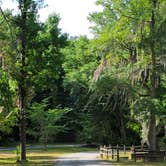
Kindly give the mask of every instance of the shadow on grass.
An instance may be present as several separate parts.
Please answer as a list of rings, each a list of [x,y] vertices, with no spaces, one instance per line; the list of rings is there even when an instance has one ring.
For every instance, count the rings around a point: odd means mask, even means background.
[[[76,160],[72,159],[74,160],[70,159],[66,159],[68,160],[60,160],[56,162],[56,164],[57,166],[61,165],[66,166],[77,166],[75,165],[82,166],[88,166],[86,165],[91,166],[91,165],[93,166],[95,165],[98,166],[96,165],[100,166],[98,165],[103,166],[111,166],[112,164],[112,163],[108,161],[96,160]]]
[[[40,166],[38,165],[45,166],[52,166],[55,162],[55,160],[53,160],[51,161],[50,159],[46,160],[48,159],[39,160],[35,160],[27,158],[27,161],[26,162],[22,162],[20,163],[15,161],[17,160],[9,158],[5,160],[0,160],[0,166],[9,166],[7,165],[14,166],[33,166],[37,165]]]
[[[31,157],[26,157],[30,160],[54,160],[58,158],[55,156],[56,157],[52,156],[29,156]]]
[[[140,161],[136,162],[132,161],[119,161],[121,162],[112,161],[112,164],[116,166],[166,166],[166,161],[156,162],[146,162]]]
[[[16,166],[23,165],[21,166],[28,165],[26,166],[32,165],[30,166],[35,165],[46,165],[50,166],[48,165],[54,165],[52,164],[56,162],[54,161],[58,158],[57,157],[49,156],[42,156],[38,155],[40,156],[28,156],[27,158],[27,162],[21,163],[17,163],[16,161],[16,157],[10,158],[0,158],[0,166],[4,166],[3,165],[7,166],[8,165],[12,166]]]
[[[34,149],[33,152],[37,152],[37,151],[41,152],[41,151],[45,153],[50,152],[52,152],[57,153],[55,152],[60,153],[66,153],[70,152],[68,153],[77,152],[84,152],[93,151],[97,151],[98,149],[97,148],[93,148],[81,147],[59,147],[57,148],[48,148],[46,151],[42,149],[43,150],[39,149]],[[29,152],[33,150],[28,150]]]
[[[0,158],[0,161],[7,160],[12,161],[16,160],[16,157],[11,157],[9,158]]]

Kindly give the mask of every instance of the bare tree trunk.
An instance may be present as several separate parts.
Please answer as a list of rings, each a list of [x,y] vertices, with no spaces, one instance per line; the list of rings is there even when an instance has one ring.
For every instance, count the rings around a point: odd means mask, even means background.
[[[150,116],[149,130],[148,134],[148,138],[149,150],[152,151],[156,151],[157,146],[156,141],[156,121],[155,114],[152,112]]]
[[[152,0],[152,13],[151,17],[150,34],[150,45],[151,53],[152,69],[151,86],[152,86],[151,91],[151,96],[152,98],[156,98],[156,80],[157,77],[156,72],[156,61],[155,46],[156,42],[155,35],[155,8],[156,10],[158,0]],[[155,115],[154,110],[151,110],[150,117],[149,130],[148,134],[149,150],[154,151],[156,151],[157,146],[156,139],[156,119]]]
[[[21,97],[20,101],[21,100],[20,106],[21,104],[20,109],[20,154],[21,152],[20,157],[20,161],[25,161],[26,159],[26,134],[25,125],[26,127],[25,122],[26,124],[25,119],[25,115],[24,100],[23,102],[24,98],[25,97]]]
[[[126,142],[126,132],[124,122],[123,116],[121,112],[119,113],[120,117],[120,130],[122,143],[125,144]]]
[[[27,27],[26,23],[27,19],[27,0],[23,0],[19,5],[20,5],[21,13],[21,18],[19,28],[20,26],[20,34],[21,52],[21,64],[20,77],[21,77],[19,86],[20,94],[20,152],[21,150],[20,159],[21,161],[25,161],[26,159],[26,123],[25,118],[26,96],[26,82],[25,84],[26,77],[26,73],[25,68],[26,64],[25,61],[27,54]]]
[[[44,150],[47,151],[47,148],[48,138],[47,134],[45,134],[44,141]]]
[[[1,54],[0,56],[0,68],[4,67],[3,66],[3,58]]]

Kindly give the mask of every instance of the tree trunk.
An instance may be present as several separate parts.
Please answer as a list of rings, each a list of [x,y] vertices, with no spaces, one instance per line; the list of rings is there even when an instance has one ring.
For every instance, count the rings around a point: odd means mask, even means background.
[[[48,138],[47,134],[45,134],[44,141],[44,150],[47,151],[47,148]]]
[[[124,144],[126,143],[126,132],[124,122],[123,116],[121,112],[119,113],[120,119],[120,127],[121,139],[121,143]]]
[[[148,138],[149,150],[152,151],[156,151],[157,146],[156,143],[156,121],[155,114],[152,112],[151,111],[149,126]]]
[[[25,161],[26,159],[26,134],[25,125],[26,127],[25,122],[26,124],[25,119],[25,110],[23,102],[24,98],[19,99],[23,101],[21,101],[20,116],[20,161]]]
[[[2,68],[3,64],[3,58],[0,54],[0,68]]]
[[[152,9],[151,16],[150,33],[150,42],[151,56],[152,68],[151,85],[151,95],[152,99],[157,97],[156,94],[157,87],[156,86],[156,77],[157,79],[156,70],[156,58],[155,47],[156,43],[155,34],[155,12],[157,5],[158,0],[152,0]],[[156,119],[155,115],[154,110],[151,110],[150,116],[149,129],[148,135],[149,149],[151,151],[156,151],[157,146],[156,139]]]
[[[26,123],[25,118],[26,98],[26,82],[25,84],[26,78],[26,73],[25,68],[26,64],[25,61],[27,54],[27,34],[27,27],[26,23],[27,19],[27,0],[24,0],[20,2],[21,18],[19,26],[20,28],[20,34],[21,52],[21,60],[20,81],[19,87],[20,99],[20,161],[25,161],[26,159]]]

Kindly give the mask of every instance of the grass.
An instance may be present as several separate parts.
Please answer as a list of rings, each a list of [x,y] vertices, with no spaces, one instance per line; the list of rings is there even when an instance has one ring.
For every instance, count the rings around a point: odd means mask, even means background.
[[[114,160],[111,159],[111,157],[110,155],[108,160],[106,157],[102,159],[107,160],[111,161],[112,165],[117,166],[166,166],[166,161],[158,162],[144,162],[140,160],[139,160],[136,162],[132,161],[131,158],[131,154],[130,152],[126,152],[124,155],[123,151],[121,154],[120,152],[120,160],[118,163],[116,160],[116,156]],[[126,159],[127,157],[128,159],[128,160]]]
[[[71,153],[78,152],[93,151],[98,150],[94,148],[90,148],[72,147],[62,147],[60,148],[48,148],[47,152],[40,148],[31,150],[27,150],[27,158],[28,162],[20,164],[18,163],[16,163],[16,156],[14,153],[14,151],[0,151],[0,166],[37,166],[51,166],[55,164],[57,158],[58,158],[66,154]],[[118,166],[166,166],[166,162],[143,162],[139,161],[135,163],[134,161],[130,161],[124,160],[123,162],[122,158],[120,160],[120,162],[118,162],[111,160],[110,159],[111,165]],[[129,157],[130,159],[130,153],[127,152],[126,154],[122,153],[121,152],[120,157],[125,157]],[[104,159],[106,159],[105,157]]]
[[[26,166],[31,166],[35,165],[40,166],[51,166],[54,164],[55,164],[56,159],[65,154],[70,153],[78,152],[89,151],[93,151],[97,149],[88,148],[72,147],[63,147],[59,148],[48,148],[47,152],[42,149],[39,149],[27,150],[27,160],[29,160],[25,163],[19,164],[21,163],[16,163],[16,156],[14,153],[14,151],[0,151],[0,166],[4,165],[6,166],[10,165],[15,166],[21,166],[19,165]]]
[[[113,165],[118,166],[166,166],[166,162],[136,162],[136,163],[132,161],[124,161],[126,162],[122,162],[116,163],[118,162],[114,163],[113,161]]]

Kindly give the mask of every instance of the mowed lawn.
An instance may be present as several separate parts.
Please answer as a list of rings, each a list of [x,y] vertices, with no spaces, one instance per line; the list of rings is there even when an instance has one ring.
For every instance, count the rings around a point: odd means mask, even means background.
[[[70,153],[81,152],[91,151],[95,151],[98,149],[94,148],[90,148],[72,147],[60,147],[56,148],[48,148],[47,151],[43,150],[44,149],[39,149],[27,150],[27,160],[29,161],[23,164],[16,163],[16,153],[15,155],[14,151],[5,151],[7,150],[0,151],[0,166],[4,165],[6,166],[10,165],[15,166],[23,165],[28,166],[38,165],[36,166],[51,166],[55,164],[57,158],[58,158],[66,154]]]
[[[122,162],[116,163],[118,162],[114,163],[113,161],[112,165],[117,166],[166,166],[166,162],[165,161],[163,162],[136,162],[136,163],[132,161],[127,161],[129,162]]]
[[[21,166],[19,165],[26,166],[31,166],[35,165],[40,166],[51,166],[55,165],[56,161],[56,159],[66,154],[72,153],[81,152],[97,151],[97,148],[92,148],[74,147],[60,147],[56,148],[48,148],[48,150],[46,151],[42,149],[38,148],[38,149],[27,150],[27,158],[28,162],[22,164],[16,163],[16,153],[15,155],[14,151],[0,151],[0,166]],[[121,162],[111,161],[110,159],[110,165],[115,166],[166,166],[166,162],[143,162],[139,161],[135,163],[134,161],[119,161]],[[120,157],[123,157],[123,153],[122,156]],[[126,154],[129,155],[131,154]]]
[[[144,162],[140,160],[139,160],[136,162],[135,163],[132,159],[131,161],[131,154],[130,152],[126,152],[125,155],[122,151],[120,154],[120,161],[118,162],[116,161],[116,155],[114,160],[111,159],[111,157],[110,155],[108,159],[105,157],[104,156],[103,160],[109,160],[111,163],[110,165],[115,166],[166,166],[166,160],[161,162]],[[130,160],[125,160],[122,158],[126,157]]]

